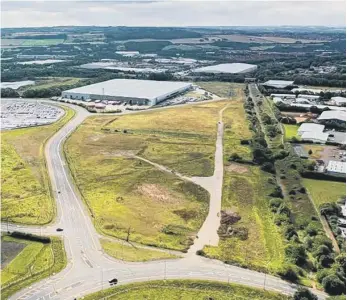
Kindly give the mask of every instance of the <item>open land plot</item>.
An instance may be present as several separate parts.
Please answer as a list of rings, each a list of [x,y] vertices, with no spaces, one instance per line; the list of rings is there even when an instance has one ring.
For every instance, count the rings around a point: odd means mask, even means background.
[[[1,243],[2,247],[1,252],[2,256],[9,249],[15,250],[15,255],[2,269],[1,276],[2,288],[1,286],[2,299],[7,299],[10,295],[23,288],[50,275],[54,272],[56,273],[63,269],[66,264],[66,260],[63,243],[59,238],[51,238],[51,243],[44,243],[8,236],[6,235],[1,237]]]
[[[306,144],[302,144],[302,146],[307,153],[311,150],[312,152],[313,153],[309,155],[309,158],[314,159],[321,159],[323,151],[324,151],[324,146],[318,145],[313,145],[315,144],[310,145]]]
[[[1,154],[2,166],[1,171],[2,183],[2,205],[1,218],[17,223],[32,224],[45,224],[50,222],[54,216],[54,204],[51,198],[50,193],[48,176],[45,163],[44,152],[44,145],[47,140],[69,120],[73,117],[75,111],[65,108],[66,114],[58,121],[50,125],[12,130],[10,131],[1,132]]]
[[[317,208],[324,203],[337,202],[341,197],[346,195],[346,183],[340,182],[329,181],[310,179],[305,178],[303,181],[304,186],[307,188]]]
[[[105,252],[109,255],[117,259],[120,259],[125,261],[136,262],[141,262],[162,259],[178,258],[177,256],[169,253],[148,249],[144,248],[140,248],[133,245],[124,241],[118,243],[110,241],[106,239],[101,239],[101,244]]]
[[[226,100],[212,103],[199,104],[116,117],[102,116],[88,118],[67,141],[65,151],[70,168],[82,195],[94,215],[97,228],[103,233],[123,239],[127,238],[130,229],[130,241],[179,250],[187,249],[204,221],[208,210],[209,193],[193,183],[181,180],[173,173],[165,172],[137,158],[137,155],[189,176],[209,176],[213,174],[216,131],[219,110],[227,104]]]
[[[135,283],[112,288],[86,296],[84,299],[91,300],[102,299],[107,296],[107,299],[127,300],[150,299],[162,300],[166,299],[195,300],[216,299],[221,300],[238,300],[242,299],[263,300],[290,300],[288,296],[235,284],[229,284],[211,281],[193,280],[167,280],[165,281],[152,281],[140,283]]]
[[[284,261],[284,242],[279,228],[274,223],[274,216],[269,207],[269,202],[270,198],[267,196],[271,191],[271,186],[268,181],[269,175],[259,169],[259,167],[235,164],[234,163],[225,167],[223,189],[222,210],[231,211],[238,214],[241,218],[237,223],[231,226],[237,231],[242,232],[242,236],[235,235],[234,237],[221,238],[218,247],[205,246],[204,251],[206,256],[258,270],[275,273],[282,265]]]
[[[60,44],[64,42],[64,39],[26,39],[28,40],[24,40],[24,42],[20,45],[23,46],[48,46]]]
[[[245,88],[245,84],[237,83],[217,82],[196,82],[196,84],[207,91],[208,91],[220,97],[224,98],[239,97],[241,92]]]
[[[298,138],[298,134],[297,133],[299,126],[297,125],[283,124],[285,135],[285,140],[290,140],[294,137]]]
[[[81,80],[83,80],[81,78],[65,77],[52,77],[50,78],[41,78],[35,81],[35,86],[28,86],[22,87],[18,90],[20,91],[24,91],[28,89],[42,89],[47,88],[58,87],[68,85],[73,85],[77,83]]]

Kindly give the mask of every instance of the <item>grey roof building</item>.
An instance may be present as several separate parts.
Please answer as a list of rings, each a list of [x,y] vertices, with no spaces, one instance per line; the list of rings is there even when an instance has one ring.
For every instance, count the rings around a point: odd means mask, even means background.
[[[330,111],[323,111],[322,113],[317,119],[320,121],[337,120],[342,122],[346,122],[346,112],[344,111],[336,110],[332,110]]]

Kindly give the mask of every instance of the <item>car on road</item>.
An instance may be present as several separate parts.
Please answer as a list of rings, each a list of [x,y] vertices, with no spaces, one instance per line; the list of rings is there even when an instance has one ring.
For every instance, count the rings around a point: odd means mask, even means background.
[[[110,280],[109,279],[109,283],[112,287],[112,285],[116,285],[118,283],[118,279],[114,278]]]
[[[58,232],[62,232],[64,230],[61,228],[57,228],[56,231]]]
[[[62,193],[59,191],[61,190],[56,191],[58,192],[58,194]]]

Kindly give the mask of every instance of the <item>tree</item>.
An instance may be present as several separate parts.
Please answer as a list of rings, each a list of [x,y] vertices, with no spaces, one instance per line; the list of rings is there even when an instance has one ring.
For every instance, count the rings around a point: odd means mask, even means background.
[[[311,153],[313,153],[311,149],[309,149],[308,154],[311,155],[313,154]]]
[[[15,90],[11,88],[2,88],[1,91],[1,97],[4,98],[18,98],[19,96],[18,92]]]
[[[345,291],[345,284],[335,275],[328,275],[322,280],[322,284],[326,292],[332,295],[339,295],[344,293]]]
[[[311,292],[311,291],[306,288],[300,287],[299,287],[297,291],[295,293],[293,299],[296,300],[318,300],[318,297],[312,293]]]
[[[296,271],[295,266],[288,264],[284,264],[280,270],[278,272],[279,275],[283,278],[288,280],[292,282],[296,282],[298,280],[298,276]]]
[[[266,172],[268,172],[274,174],[275,174],[276,170],[275,172],[275,167],[273,163],[271,162],[265,162],[261,167],[262,170]]]
[[[289,260],[297,265],[302,265],[306,263],[306,253],[305,249],[302,245],[290,244],[285,249],[285,253],[286,255]]]

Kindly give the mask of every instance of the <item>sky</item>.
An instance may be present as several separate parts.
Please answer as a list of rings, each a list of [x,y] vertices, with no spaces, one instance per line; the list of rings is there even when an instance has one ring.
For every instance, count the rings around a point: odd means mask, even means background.
[[[82,26],[92,25],[99,26],[279,26],[283,25],[304,26],[314,25],[325,26],[345,26],[346,18],[346,2],[337,0],[323,1],[312,0],[306,1],[299,0],[295,1],[272,0],[264,1],[260,0],[254,1],[200,1],[194,0],[190,1],[176,0],[148,1],[144,0],[134,1],[129,0],[119,1],[54,1],[50,0],[42,1],[5,1],[1,0],[1,27],[33,27],[56,26],[67,26],[71,25]]]

